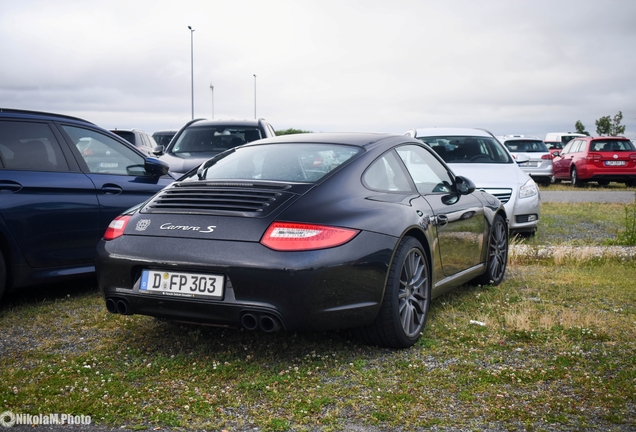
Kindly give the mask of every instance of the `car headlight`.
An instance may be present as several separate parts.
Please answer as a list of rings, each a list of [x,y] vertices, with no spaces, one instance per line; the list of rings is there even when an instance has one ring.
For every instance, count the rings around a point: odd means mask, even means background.
[[[536,183],[531,179],[529,179],[519,190],[519,198],[523,199],[524,198],[528,198],[538,194],[538,189]]]

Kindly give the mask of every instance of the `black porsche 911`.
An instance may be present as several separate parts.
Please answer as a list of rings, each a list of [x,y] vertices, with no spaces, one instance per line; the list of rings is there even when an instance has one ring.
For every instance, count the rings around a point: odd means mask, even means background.
[[[299,134],[265,139],[223,152],[145,202],[113,220],[98,247],[96,265],[99,284],[109,313],[140,314],[176,321],[260,329],[264,331],[351,328],[366,343],[398,348],[411,346],[418,340],[426,321],[431,299],[463,283],[500,284],[507,265],[508,229],[506,212],[497,197],[476,190],[471,180],[455,175],[426,144],[409,137],[379,134]]]

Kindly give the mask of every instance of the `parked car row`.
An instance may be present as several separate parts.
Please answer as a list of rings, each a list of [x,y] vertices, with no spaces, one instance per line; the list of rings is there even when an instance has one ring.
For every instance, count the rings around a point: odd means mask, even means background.
[[[0,109],[0,193],[7,198],[0,201],[0,297],[4,291],[60,278],[68,278],[96,271],[107,310],[112,313],[149,315],[166,319],[266,331],[350,328],[366,343],[398,348],[409,347],[420,338],[432,299],[463,283],[498,284],[503,280],[507,264],[508,232],[533,234],[540,220],[540,193],[536,182],[546,183],[562,172],[553,168],[559,160],[572,160],[568,175],[578,179],[597,169],[589,178],[602,182],[599,170],[615,173],[636,163],[631,141],[618,138],[597,139],[576,137],[552,157],[542,139],[516,135],[497,137],[482,129],[412,129],[402,136],[381,134],[304,134],[276,137],[273,127],[264,120],[192,120],[177,131],[156,132],[161,144],[138,129],[106,131],[85,120],[53,114]],[[588,148],[586,170],[577,166],[574,156]]]
[[[472,148],[473,140],[525,177],[502,146],[489,134],[437,136],[436,143],[446,145],[448,163],[421,140],[397,135],[371,134],[308,134],[274,137],[274,130],[266,121],[191,121],[177,132],[166,147],[157,146],[152,150],[169,162],[147,156],[135,146],[148,137],[139,130],[129,130],[132,143],[83,119],[53,114],[0,109],[0,241],[0,292],[38,283],[90,274],[95,268],[108,311],[126,314],[136,313],[178,320],[273,331],[279,329],[322,329],[354,327],[362,341],[392,347],[405,347],[416,343],[425,324],[431,299],[465,282],[500,284],[505,274],[510,216],[503,202],[452,170],[450,155]],[[523,192],[515,188],[513,202]]]

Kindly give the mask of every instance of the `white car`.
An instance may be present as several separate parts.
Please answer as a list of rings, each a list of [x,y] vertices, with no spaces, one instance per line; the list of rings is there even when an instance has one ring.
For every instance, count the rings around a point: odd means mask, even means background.
[[[550,185],[554,174],[552,156],[549,150],[541,139],[537,137],[518,135],[507,135],[503,136],[497,136],[498,140],[506,147],[518,163],[521,169],[526,172],[538,183],[544,185]],[[521,155],[527,156],[528,161],[523,163],[519,162]]]
[[[408,130],[405,135],[415,137],[432,147],[455,173],[468,178],[474,182],[477,188],[496,196],[503,203],[510,220],[509,225],[512,232],[531,236],[536,230],[539,222],[541,205],[539,189],[534,180],[517,165],[518,162],[527,162],[529,158],[521,156],[516,162],[502,144],[490,133],[482,129],[462,128],[428,128]]]

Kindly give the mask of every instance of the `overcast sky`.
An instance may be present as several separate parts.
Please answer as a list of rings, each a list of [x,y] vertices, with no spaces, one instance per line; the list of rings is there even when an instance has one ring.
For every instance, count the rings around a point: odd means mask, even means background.
[[[596,119],[622,111],[627,137],[636,138],[636,0],[531,0],[527,1],[463,0],[430,1],[420,0],[244,0],[169,1],[153,0],[98,1],[84,0],[0,0],[0,107],[49,111],[79,116],[106,128],[177,129],[191,119],[191,33],[187,26],[193,27],[194,81],[194,116],[211,118],[214,104],[214,118],[254,118],[256,88],[256,115],[270,121],[276,130],[294,128],[319,132],[344,131],[403,132],[412,127],[484,127],[497,135],[519,133],[544,137],[547,132],[573,131],[577,119],[594,135]]]

